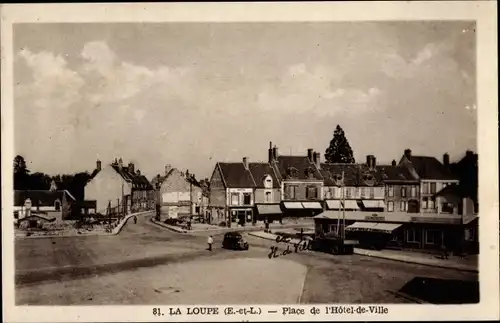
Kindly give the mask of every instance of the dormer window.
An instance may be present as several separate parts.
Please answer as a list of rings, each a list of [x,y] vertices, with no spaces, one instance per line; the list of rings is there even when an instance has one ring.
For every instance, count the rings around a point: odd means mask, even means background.
[[[373,186],[375,183],[375,179],[372,174],[364,174],[363,179],[365,183],[369,186]]]
[[[287,172],[287,176],[290,178],[298,178],[299,173],[297,169],[294,167],[288,167]]]
[[[273,181],[271,176],[270,175],[266,175],[264,178],[263,184],[264,182],[264,187],[267,189],[271,189],[273,186]]]
[[[337,186],[342,186],[343,182],[342,177],[343,176],[339,174],[335,174],[333,178]]]
[[[307,178],[312,179],[314,178],[314,170],[310,167],[307,168],[305,173],[306,173]]]

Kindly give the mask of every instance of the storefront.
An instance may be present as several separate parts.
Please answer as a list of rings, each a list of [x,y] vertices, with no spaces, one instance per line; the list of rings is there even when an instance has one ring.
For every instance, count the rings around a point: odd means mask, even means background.
[[[244,226],[253,222],[254,222],[253,217],[254,213],[252,208],[244,207],[233,207],[229,208],[229,214],[231,218],[231,222],[236,222],[241,225]]]
[[[279,221],[282,219],[283,215],[280,205],[281,204],[275,203],[277,204],[257,204],[256,207],[256,215],[255,217],[256,221],[265,221],[266,219],[270,223],[274,221]]]
[[[297,201],[289,202],[282,202],[283,217],[312,217],[319,214],[323,212],[323,208],[320,202],[295,202]]]

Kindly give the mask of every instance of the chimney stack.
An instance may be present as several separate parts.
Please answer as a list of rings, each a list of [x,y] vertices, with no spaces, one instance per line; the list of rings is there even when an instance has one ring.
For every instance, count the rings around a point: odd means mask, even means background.
[[[246,169],[248,170],[249,168],[248,161],[248,157],[243,157],[242,161],[245,168]]]
[[[412,160],[411,159],[412,152],[411,149],[405,149],[404,151],[404,155],[408,160]]]
[[[396,160],[393,160],[391,164],[393,165],[391,166],[396,166],[397,165]]]
[[[131,162],[129,162],[128,167],[128,171],[130,174],[134,174],[135,172],[135,165]]]
[[[444,154],[443,155],[443,165],[447,167],[449,166],[449,155],[450,154],[446,153]]]
[[[469,150],[467,150],[466,153],[466,157],[470,157],[474,155],[473,151]]]
[[[273,159],[276,160],[278,159],[278,147],[276,146],[274,146],[273,151]]]
[[[119,168],[122,169],[123,167],[123,161],[121,157],[120,157],[118,161]]]
[[[307,149],[307,156],[309,160],[309,161],[313,162],[313,154],[314,150],[312,149]]]
[[[321,163],[320,156],[322,155],[318,152],[314,152],[313,155],[313,160],[317,168],[320,169]]]
[[[165,165],[165,171],[164,169],[165,174],[164,174],[166,177],[172,168],[170,164],[166,164],[168,165]]]
[[[137,176],[141,176],[141,171],[138,169],[137,168],[136,174]]]
[[[101,167],[101,162],[102,161],[98,160],[96,162],[96,167],[97,171],[100,171],[102,168],[101,169],[102,165]]]
[[[272,142],[269,142],[268,157],[268,161],[270,164],[274,160],[273,153]]]
[[[375,169],[376,165],[376,157],[373,155],[367,155],[366,158],[366,163],[370,170],[371,168],[371,170]]]

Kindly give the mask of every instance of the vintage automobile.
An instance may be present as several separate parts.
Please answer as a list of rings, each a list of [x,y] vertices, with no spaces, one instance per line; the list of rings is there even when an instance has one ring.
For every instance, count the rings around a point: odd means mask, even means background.
[[[222,247],[226,249],[239,250],[247,250],[249,249],[249,245],[247,241],[245,241],[243,237],[240,233],[236,232],[229,232],[224,235],[224,238],[222,243]]]

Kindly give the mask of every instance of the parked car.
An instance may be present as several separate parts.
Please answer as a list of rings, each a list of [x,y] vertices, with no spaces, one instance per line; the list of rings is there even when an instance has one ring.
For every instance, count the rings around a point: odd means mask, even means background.
[[[248,250],[249,246],[248,242],[246,242],[241,234],[237,232],[229,232],[224,235],[224,238],[222,243],[222,247],[226,249],[241,250]]]

